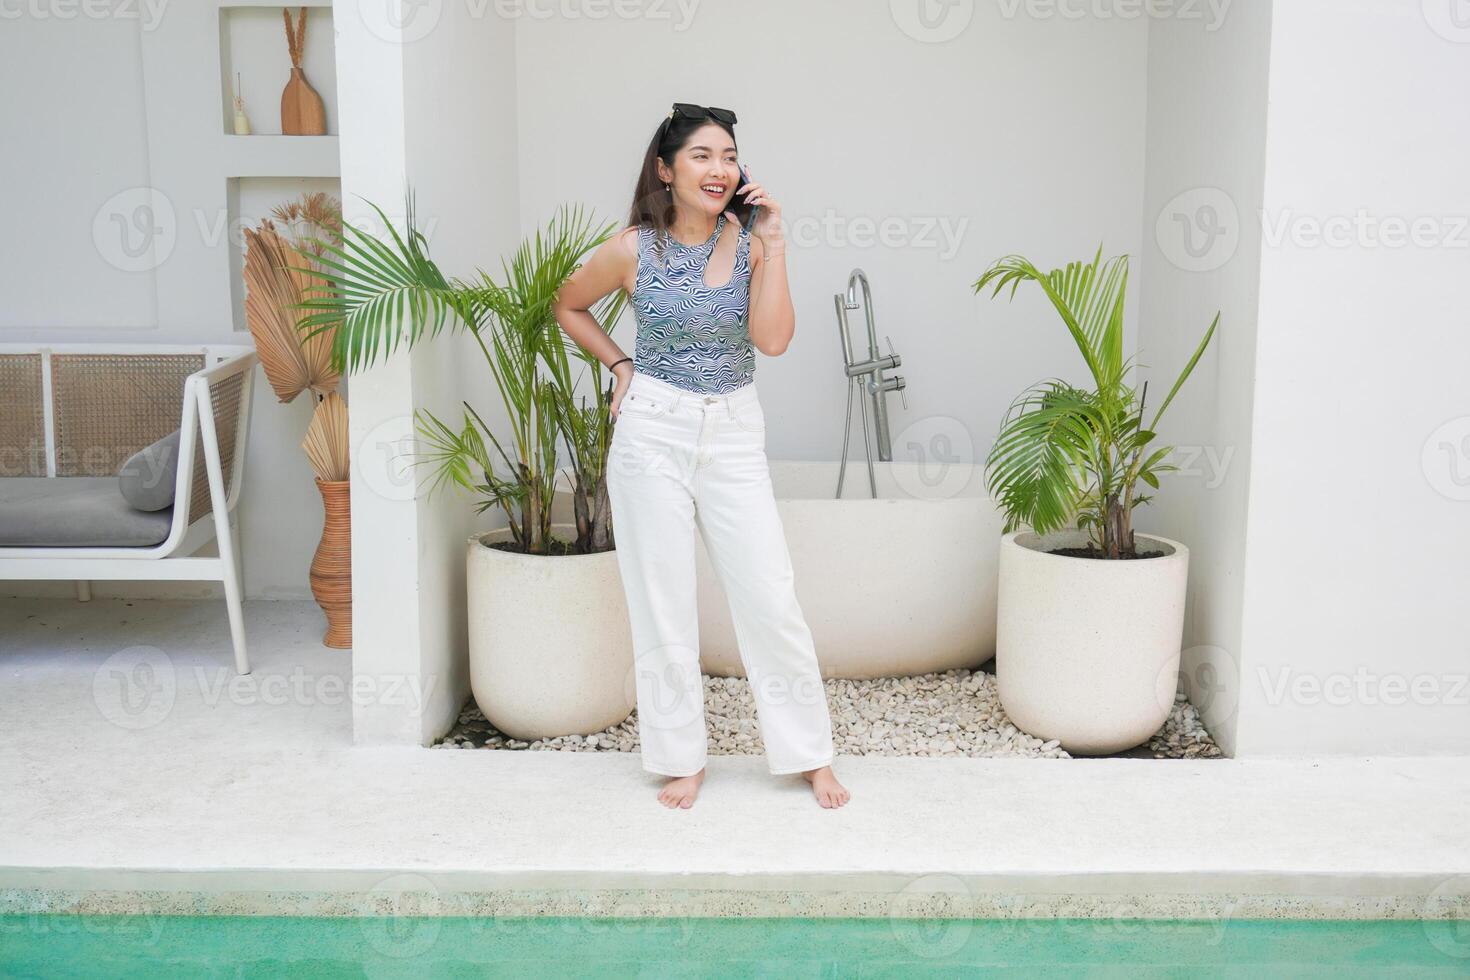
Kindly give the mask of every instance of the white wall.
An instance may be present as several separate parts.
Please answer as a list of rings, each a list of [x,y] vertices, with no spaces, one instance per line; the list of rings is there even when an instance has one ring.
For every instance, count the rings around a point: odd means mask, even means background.
[[[1217,742],[1232,755],[1236,744],[1242,653],[1241,625],[1256,349],[1256,312],[1261,251],[1257,215],[1262,197],[1271,21],[1270,3],[1234,4],[1220,21],[1161,17],[1151,22],[1148,51],[1147,193],[1143,215],[1143,261],[1135,267],[1141,297],[1139,337],[1140,380],[1149,380],[1148,399],[1157,406],[1192,355],[1217,310],[1222,318],[1209,347],[1160,425],[1161,443],[1175,445],[1179,472],[1165,477],[1153,503],[1135,512],[1135,529],[1178,539],[1190,548],[1190,584],[1183,667],[1188,692]]]
[[[774,459],[837,459],[842,445],[847,392],[832,299],[859,266],[871,279],[880,343],[887,334],[903,360],[907,405],[889,398],[895,458],[983,459],[1008,403],[1027,383],[1081,366],[1050,306],[1024,293],[1013,303],[974,296],[971,285],[994,259],[1016,250],[1048,265],[1091,256],[1101,241],[1113,252],[1138,252],[1143,185],[1147,24],[1140,20],[1006,16],[1002,5],[954,5],[932,31],[908,22],[883,3],[705,0],[686,22],[676,5],[644,6],[668,17],[522,18],[517,21],[522,228],[538,226],[563,201],[582,201],[623,228],[646,144],[674,100],[733,108],[742,159],[783,205],[788,228],[788,267],[797,316],[796,339],[779,359],[757,354],[756,380],[773,423],[768,449]],[[613,334],[627,354],[634,348],[631,314]],[[853,321],[854,343],[867,350],[863,317]]]
[[[7,134],[6,151],[0,155],[0,186],[9,232],[0,237],[0,341],[250,344],[249,333],[235,329],[230,286],[240,215],[255,219],[304,190],[335,187],[335,141],[285,147],[224,136],[219,32],[214,3],[164,5],[157,16],[153,5],[18,5],[0,23],[0,58],[7,79],[24,80],[25,91],[0,100],[0,130]],[[278,405],[261,373],[258,379],[240,515],[246,593],[249,598],[308,597],[307,570],[320,531],[323,511],[299,444],[311,411],[305,400]],[[273,37],[237,36],[236,62],[266,65],[257,73],[241,68],[262,86],[248,111],[263,132],[278,114],[285,46],[277,8]],[[219,590],[207,583],[97,583],[97,595],[207,595]],[[314,10],[305,66],[330,97],[331,37]],[[5,582],[0,589],[6,595],[70,595],[69,583]],[[239,213],[229,210],[230,177],[277,173],[263,183],[244,182]],[[166,207],[149,215],[138,209],[148,188],[156,189]],[[126,248],[153,245],[152,257],[133,268]],[[139,223],[147,216],[158,233],[147,235]]]
[[[1452,5],[1342,0],[1295,0],[1276,4],[1272,32],[1262,252],[1238,748],[1241,755],[1326,752],[1427,753],[1470,751],[1469,660],[1462,610],[1470,585],[1470,387],[1465,379],[1470,353],[1464,286],[1470,263],[1470,193],[1464,172],[1470,137],[1458,107],[1470,85],[1470,31],[1451,20]]]

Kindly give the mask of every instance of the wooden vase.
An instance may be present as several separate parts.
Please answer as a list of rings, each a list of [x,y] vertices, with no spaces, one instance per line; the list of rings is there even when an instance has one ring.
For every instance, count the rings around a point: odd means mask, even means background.
[[[310,584],[314,597],[325,613],[328,625],[322,644],[330,648],[347,649],[352,647],[350,481],[324,481],[318,478],[316,483],[324,503],[325,518],[322,536],[310,567]]]
[[[301,67],[294,65],[291,77],[283,91],[281,105],[281,121],[282,133],[288,135],[322,135],[326,133],[324,104],[320,96],[308,82]]]

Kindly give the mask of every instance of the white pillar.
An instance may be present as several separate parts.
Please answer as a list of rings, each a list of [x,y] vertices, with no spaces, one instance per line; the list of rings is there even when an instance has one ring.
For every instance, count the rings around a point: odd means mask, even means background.
[[[1240,755],[1470,753],[1470,657],[1462,612],[1470,584],[1470,321],[1464,296],[1470,244],[1464,161],[1470,154],[1470,129],[1447,121],[1459,94],[1470,89],[1470,31],[1450,2],[1386,3],[1369,0],[1294,0],[1273,5],[1252,474],[1249,506]]]
[[[475,5],[398,4],[392,17],[386,5],[340,0],[334,4],[341,125],[343,217],[378,234],[386,232],[364,198],[380,206],[401,232],[407,184],[415,191],[416,224],[429,239],[430,253],[447,275],[472,278],[476,267],[499,270],[499,260],[518,240],[513,23]],[[465,633],[464,556],[466,538],[476,526],[490,526],[490,518],[478,519],[467,496],[445,493],[429,499],[420,488],[427,470],[409,466],[416,408],[457,420],[461,401],[468,397],[494,420],[490,376],[473,342],[455,334],[442,336],[351,378],[349,402],[353,466],[354,726],[357,741],[427,744],[451,726],[468,691]]]

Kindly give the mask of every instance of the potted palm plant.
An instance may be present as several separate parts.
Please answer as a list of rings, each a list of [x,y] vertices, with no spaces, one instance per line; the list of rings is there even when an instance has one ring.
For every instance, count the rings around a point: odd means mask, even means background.
[[[1168,462],[1173,447],[1155,446],[1157,424],[1205,351],[1220,319],[1218,313],[1166,396],[1153,409],[1146,390],[1133,385],[1134,364],[1123,356],[1123,315],[1129,256],[1103,259],[1101,247],[1091,263],[1074,262],[1046,273],[1018,254],[999,258],[974,284],[975,293],[992,286],[992,298],[1009,285],[1012,298],[1021,283],[1035,283],[1060,316],[1087,367],[1087,386],[1051,379],[1029,387],[1010,406],[986,463],[987,485],[1007,518],[1000,547],[996,671],[1001,702],[1014,725],[1038,738],[1058,740],[1072,754],[1094,755],[1122,751],[1146,741],[1167,719],[1176,691],[1187,581],[1188,549],[1177,541],[1133,531],[1133,510],[1151,499],[1142,486],[1158,490],[1160,474],[1177,468]]]
[[[470,538],[466,549],[471,689],[485,717],[503,732],[525,740],[601,731],[626,719],[634,707],[625,689],[634,664],[626,606],[615,554],[605,477],[612,422],[600,362],[565,336],[551,310],[558,290],[586,254],[612,234],[613,225],[597,230],[579,208],[561,207],[546,229],[523,242],[497,279],[480,270],[471,281],[446,277],[429,256],[409,193],[403,234],[373,205],[392,240],[380,240],[344,221],[340,246],[327,245],[319,263],[332,295],[302,304],[319,310],[301,321],[306,331],[333,328],[333,359],[345,371],[358,371],[397,349],[429,340],[449,328],[471,336],[486,363],[499,416],[464,402],[460,419],[446,419],[420,409],[414,423],[423,448],[414,462],[429,469],[430,492],[453,486],[477,498],[477,512],[498,511],[506,526]],[[573,362],[580,358],[592,372],[593,405],[576,395]],[[625,304],[621,293],[614,293],[594,313],[601,324],[616,324]],[[568,519],[555,524],[553,510],[562,482],[571,504],[558,508]],[[564,443],[570,465],[558,467],[558,449]]]

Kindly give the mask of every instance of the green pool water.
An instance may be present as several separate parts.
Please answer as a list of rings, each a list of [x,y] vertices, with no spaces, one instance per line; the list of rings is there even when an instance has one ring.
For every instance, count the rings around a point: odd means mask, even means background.
[[[783,978],[1015,976],[1192,977],[1470,977],[1470,923],[1402,921],[1152,920],[923,920],[919,919],[398,917],[370,918],[0,915],[0,978],[245,978],[291,976],[342,978],[589,977],[778,977]]]

